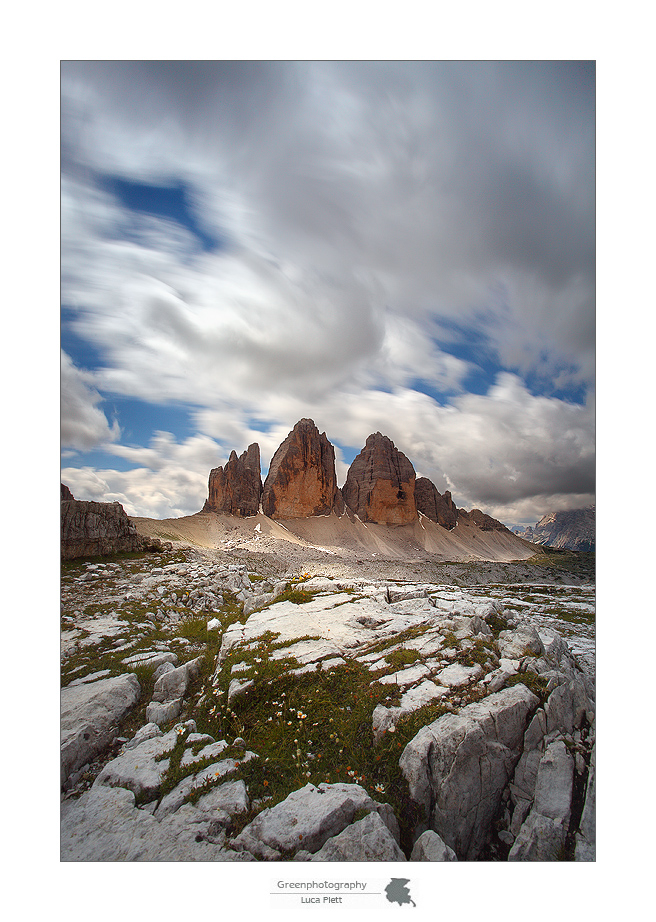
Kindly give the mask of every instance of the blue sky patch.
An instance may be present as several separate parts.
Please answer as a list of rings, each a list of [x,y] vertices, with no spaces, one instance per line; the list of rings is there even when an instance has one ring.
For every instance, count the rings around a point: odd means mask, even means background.
[[[126,445],[139,446],[148,446],[156,430],[171,432],[179,443],[198,433],[191,419],[191,414],[195,407],[177,404],[154,404],[134,398],[112,396],[104,400],[103,409],[110,420],[117,418],[122,431],[121,442]]]
[[[92,343],[76,334],[74,326],[74,322],[78,312],[73,308],[62,304],[61,313],[60,344],[62,349],[68,354],[76,367],[88,370],[94,369],[103,363],[102,351]]]
[[[179,182],[168,185],[157,185],[134,181],[129,181],[118,177],[104,176],[101,181],[103,187],[115,195],[126,208],[133,211],[170,219],[187,229],[199,242],[203,250],[212,251],[220,247],[222,242],[217,235],[211,235],[198,221],[191,200],[191,190],[188,184]]]
[[[104,470],[125,472],[141,466],[130,460],[101,449],[96,449],[88,451],[63,452],[61,459],[61,468],[80,468],[89,467],[100,472]]]

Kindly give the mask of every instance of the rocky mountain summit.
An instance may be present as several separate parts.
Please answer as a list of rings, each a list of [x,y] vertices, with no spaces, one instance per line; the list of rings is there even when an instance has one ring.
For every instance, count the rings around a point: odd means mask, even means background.
[[[526,529],[515,528],[514,532],[520,537],[533,543],[546,546],[583,552],[591,552],[595,550],[595,505],[579,509],[562,511],[547,514],[540,519],[532,529],[529,525]]]
[[[260,511],[270,519],[287,521],[334,513],[358,518],[361,522],[392,526],[417,523],[421,514],[445,529],[452,530],[460,519],[484,530],[508,531],[503,524],[477,509],[468,512],[457,509],[448,490],[443,496],[427,477],[417,479],[413,465],[389,438],[378,432],[369,436],[363,449],[351,463],[343,489],[337,486],[334,447],[311,419],[301,419],[274,454],[265,483],[261,484],[259,447],[254,443],[239,459],[233,450],[227,465],[210,471],[208,487],[209,496],[202,511],[250,517]]]
[[[254,569],[252,555],[177,547],[154,555],[64,563],[62,575],[62,645],[61,844],[63,860],[371,861],[594,860],[594,681],[558,631],[532,622],[512,580],[497,594],[441,583],[366,577],[357,574],[332,577],[281,569],[265,554]],[[554,575],[538,568],[533,573],[547,595]],[[560,587],[562,606],[574,588]],[[575,613],[582,605],[574,593],[570,607]]]
[[[411,463],[403,453],[398,450],[390,439],[377,432],[368,437],[364,448],[354,460],[349,469],[343,491],[345,503],[362,521],[388,525],[400,525],[409,524],[418,518],[415,496],[415,472]]]
[[[262,487],[260,469],[260,453],[258,444],[253,442],[240,457],[233,451],[226,465],[212,470],[209,476],[209,495],[202,510],[233,515],[246,516],[255,515],[259,511],[262,493]]]
[[[292,519],[328,514],[335,509],[343,512],[343,503],[337,485],[334,448],[327,438],[325,432],[320,434],[313,421],[309,419],[301,419],[274,454],[263,489],[262,512],[273,519]]]

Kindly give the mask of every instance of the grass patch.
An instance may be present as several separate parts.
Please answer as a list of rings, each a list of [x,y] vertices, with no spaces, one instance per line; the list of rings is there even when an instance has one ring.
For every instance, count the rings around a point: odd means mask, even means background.
[[[456,661],[461,665],[466,666],[472,666],[477,665],[485,666],[491,657],[491,654],[496,655],[495,647],[490,641],[477,637],[473,640],[473,647],[468,649],[459,651],[456,657]]]
[[[420,655],[417,651],[404,648],[398,648],[385,655],[385,659],[389,664],[397,669],[407,666],[421,659]]]
[[[237,736],[244,739],[246,748],[258,754],[259,758],[241,764],[229,775],[218,780],[244,779],[255,807],[240,819],[237,829],[242,828],[265,806],[273,806],[310,781],[314,784],[342,782],[361,784],[375,800],[391,804],[401,824],[406,846],[411,847],[410,834],[419,818],[417,806],[412,803],[398,761],[404,745],[425,725],[450,710],[446,705],[429,705],[400,720],[394,733],[386,733],[378,744],[374,744],[372,726],[373,709],[380,703],[390,703],[390,687],[374,682],[368,669],[354,660],[328,670],[319,669],[295,676],[289,672],[297,663],[290,659],[272,660],[266,655],[284,644],[265,636],[247,650],[240,646],[226,658],[217,685],[194,712],[198,731],[229,742]],[[253,685],[228,705],[227,687],[234,676],[252,678]],[[417,661],[416,651],[398,651],[398,657],[406,662]],[[231,674],[230,669],[235,662],[247,662],[250,671]],[[227,749],[220,758],[230,756]]]
[[[176,635],[197,644],[202,644],[207,643],[214,637],[215,639],[218,631],[207,631],[207,625],[209,618],[204,615],[193,614],[189,613],[184,615],[178,623],[177,628]]]
[[[523,684],[540,699],[540,703],[544,704],[549,695],[547,689],[548,681],[543,677],[531,672],[524,672],[519,674],[512,676],[507,680],[506,685],[508,687],[519,684]]]
[[[595,552],[579,552],[542,546],[540,553],[522,562],[529,566],[542,567],[565,575],[570,574],[578,578],[594,581],[596,571]]]
[[[287,589],[281,594],[274,599],[274,604],[287,601],[297,605],[305,604],[312,601],[318,593],[312,590],[307,590],[300,588],[296,585],[289,585]]]

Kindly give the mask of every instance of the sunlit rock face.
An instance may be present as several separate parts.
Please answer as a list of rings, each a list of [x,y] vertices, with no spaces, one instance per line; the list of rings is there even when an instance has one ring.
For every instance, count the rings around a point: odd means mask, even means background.
[[[390,439],[378,432],[368,437],[364,448],[354,460],[348,472],[347,479],[342,491],[345,503],[364,522],[392,525],[409,524],[417,519],[417,509],[415,501],[415,472],[411,463],[403,453],[398,451]]]
[[[277,450],[272,460],[264,486],[262,504],[264,514],[275,519],[290,519],[329,514],[335,509],[340,512],[341,494],[337,486],[334,448],[324,433],[320,434],[312,419],[301,419]]]
[[[436,523],[448,529],[452,529],[457,523],[457,509],[448,490],[442,496],[429,478],[421,477],[415,481],[415,498],[417,510]]]
[[[253,443],[239,458],[233,450],[225,467],[219,467],[210,471],[208,487],[209,495],[203,510],[233,515],[250,516],[258,513],[262,489],[260,470],[260,451],[257,443]]]

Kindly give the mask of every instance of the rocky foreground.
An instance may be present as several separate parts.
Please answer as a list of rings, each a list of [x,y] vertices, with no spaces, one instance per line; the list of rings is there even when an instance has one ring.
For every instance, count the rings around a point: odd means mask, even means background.
[[[261,861],[266,860],[333,861],[594,860],[595,713],[593,680],[557,631],[536,625],[515,605],[458,587],[454,570],[443,569],[444,580],[422,581],[377,564],[377,579],[341,564],[333,577],[283,569],[273,557],[246,558],[181,546],[146,555],[64,563],[62,581],[61,853],[64,861],[171,860]],[[535,569],[533,578],[548,587],[551,574]],[[505,572],[509,582],[520,571]]]

